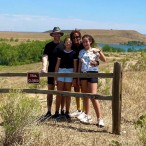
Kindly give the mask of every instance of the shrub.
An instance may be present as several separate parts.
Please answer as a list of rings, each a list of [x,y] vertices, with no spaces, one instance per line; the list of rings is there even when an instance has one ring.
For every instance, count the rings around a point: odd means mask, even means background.
[[[102,49],[103,49],[104,52],[125,52],[125,50],[121,48],[116,48],[112,47],[107,44],[105,45],[104,45]]]
[[[146,146],[146,115],[141,115],[143,116],[140,116],[136,123],[136,129],[137,127],[139,131],[139,135],[140,141],[144,144],[142,145]]]
[[[14,38],[12,36],[10,39],[10,42],[13,42],[14,40]]]
[[[37,99],[36,98],[32,98],[26,97],[27,96],[19,91],[12,91],[5,99],[3,103],[0,108],[0,112],[3,120],[3,124],[5,132],[5,137],[3,140],[3,142],[4,146],[8,146],[12,145],[16,143],[18,144],[22,144],[25,135],[27,130],[31,131],[31,126],[30,126],[34,121],[39,113],[40,109],[40,105]]]
[[[1,55],[0,60],[0,65],[10,65],[17,64],[18,53],[15,47],[5,43],[1,43],[3,44],[0,44],[0,57]]]
[[[142,51],[141,53],[141,57],[140,57],[135,65],[131,66],[133,70],[138,71],[145,71],[146,69],[146,51]]]
[[[49,41],[31,41],[33,42],[22,43],[18,45],[14,46],[12,46],[8,44],[4,43],[0,43],[0,65],[16,65],[32,63],[41,61],[44,48],[45,44]]]

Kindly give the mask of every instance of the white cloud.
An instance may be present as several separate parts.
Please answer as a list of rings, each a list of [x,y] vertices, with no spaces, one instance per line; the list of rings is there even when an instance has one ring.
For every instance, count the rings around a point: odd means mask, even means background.
[[[53,18],[46,16],[40,16],[22,15],[18,15],[4,14],[0,14],[0,31],[22,31],[37,32],[41,32],[49,30],[53,30],[51,29],[55,26],[59,26],[62,29],[73,29],[77,28],[82,29],[121,29],[135,30],[141,32],[146,32],[146,26],[142,25],[132,24],[120,24],[113,22],[106,22],[92,21],[85,20],[73,18]]]

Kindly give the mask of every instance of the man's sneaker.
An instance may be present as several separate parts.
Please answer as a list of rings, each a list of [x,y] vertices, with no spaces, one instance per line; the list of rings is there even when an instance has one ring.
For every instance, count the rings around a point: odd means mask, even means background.
[[[82,112],[83,111],[79,111],[77,110],[69,115],[71,116],[69,117],[75,118],[79,116]]]
[[[92,121],[91,116],[86,115],[83,119],[79,120],[83,123],[86,124],[90,124]]]
[[[67,110],[65,113],[65,117],[66,119],[70,119],[71,118],[69,112]]]
[[[50,111],[48,111],[45,115],[41,116],[37,121],[38,122],[44,122],[46,120],[50,119],[51,117],[52,116]]]
[[[59,116],[59,112],[56,111],[54,115],[51,116],[52,119],[56,119],[59,118],[60,114]]]
[[[80,120],[84,118],[85,118],[86,114],[83,112],[76,118]]]
[[[52,116],[50,111],[48,111],[44,116],[44,117],[48,118],[46,117],[51,117]]]
[[[97,126],[101,128],[105,127],[104,126],[104,124],[103,119],[99,118],[97,122]]]
[[[64,116],[65,115],[64,110],[61,110],[61,116]]]

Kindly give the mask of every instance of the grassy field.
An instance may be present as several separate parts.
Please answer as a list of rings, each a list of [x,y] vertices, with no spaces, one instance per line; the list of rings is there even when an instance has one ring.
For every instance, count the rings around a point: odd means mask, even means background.
[[[112,72],[113,68],[114,62],[119,61],[122,65],[123,70],[122,93],[122,112],[121,131],[121,135],[116,135],[112,134],[112,116],[111,101],[100,101],[104,120],[105,122],[105,127],[101,129],[95,126],[96,122],[95,113],[91,103],[91,115],[93,119],[93,123],[89,125],[85,125],[81,123],[76,119],[72,119],[70,122],[65,120],[61,121],[50,120],[38,125],[33,124],[33,129],[38,129],[36,130],[40,132],[38,137],[34,139],[30,136],[27,140],[23,145],[28,146],[89,146],[141,146],[142,144],[139,138],[139,131],[135,127],[135,123],[142,114],[143,116],[146,112],[146,106],[145,102],[146,98],[146,91],[145,93],[146,85],[146,71],[140,70],[138,71],[133,67],[138,61],[141,57],[140,53],[105,53],[107,58],[107,62],[103,63],[101,62],[99,67],[101,72]],[[15,78],[0,78],[0,84],[1,88],[30,88],[30,85],[27,84],[25,76],[21,78],[17,77]],[[19,72],[40,71],[41,67],[41,62],[38,63],[26,65],[7,67],[9,66],[0,66],[0,72]],[[112,84],[111,79],[100,79],[98,89],[98,93],[102,95],[106,94],[111,95],[111,88]],[[38,98],[41,104],[41,113],[40,115],[46,112],[46,95],[39,95],[38,96],[34,95],[26,95]],[[77,110],[76,109],[75,99],[76,98],[72,97],[71,106],[71,111]],[[54,96],[53,109],[54,113],[55,102],[55,98]],[[47,89],[47,84],[41,88],[43,89]],[[5,95],[0,95],[1,99],[1,97]]]

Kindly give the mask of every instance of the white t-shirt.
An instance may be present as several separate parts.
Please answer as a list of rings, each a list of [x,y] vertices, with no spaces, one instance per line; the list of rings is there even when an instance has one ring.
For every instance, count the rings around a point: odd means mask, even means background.
[[[89,50],[82,49],[79,53],[79,59],[80,59],[82,63],[81,66],[81,70],[82,72],[93,71],[98,71],[98,66],[91,66],[90,63],[92,61],[98,61],[99,59],[100,54],[96,51],[95,52],[96,48],[92,48]]]

